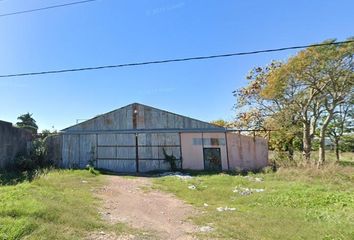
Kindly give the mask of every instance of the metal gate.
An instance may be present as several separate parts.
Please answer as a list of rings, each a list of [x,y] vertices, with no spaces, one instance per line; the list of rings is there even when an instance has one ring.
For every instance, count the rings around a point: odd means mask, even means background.
[[[181,152],[180,137],[179,133],[124,133],[110,134],[103,133],[101,134],[97,134],[96,151],[96,167],[117,172],[145,172],[159,170],[167,170],[170,168],[169,163],[165,162],[165,158],[163,152],[164,148],[167,154],[176,156],[177,162],[177,166],[181,168]]]

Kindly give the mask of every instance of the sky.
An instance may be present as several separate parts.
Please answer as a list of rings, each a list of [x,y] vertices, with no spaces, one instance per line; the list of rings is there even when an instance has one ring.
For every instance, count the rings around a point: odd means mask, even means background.
[[[354,0],[320,0],[274,1],[252,0],[248,1],[212,0],[98,0],[89,3],[12,16],[0,17],[0,75],[7,74],[116,64],[257,50],[318,43],[328,39],[344,40],[354,34]],[[28,112],[32,113],[40,129],[62,129],[76,123],[77,119],[87,119],[132,103],[137,102],[206,121],[221,119],[232,120],[234,116],[233,108],[235,101],[232,91],[247,85],[246,75],[253,67],[265,65],[273,60],[285,60],[297,51],[282,52],[242,56],[228,58],[142,66],[70,73],[10,78],[0,78],[0,120],[16,123],[18,116]],[[1,0],[0,5],[0,14],[72,2],[77,0]]]

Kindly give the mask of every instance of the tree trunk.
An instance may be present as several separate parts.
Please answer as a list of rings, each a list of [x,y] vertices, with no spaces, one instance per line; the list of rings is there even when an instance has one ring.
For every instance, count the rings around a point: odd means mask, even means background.
[[[333,116],[333,111],[330,111],[323,124],[321,128],[320,129],[320,141],[319,154],[318,165],[322,165],[324,163],[325,159],[325,136],[327,129],[329,123]]]
[[[311,148],[311,143],[310,128],[309,124],[304,123],[303,126],[303,156],[308,164],[309,162],[310,164]]]
[[[334,144],[334,148],[336,156],[336,160],[338,163],[340,159],[339,152],[339,140],[337,139],[335,139]]]
[[[320,131],[320,135],[319,138],[320,136],[319,151],[319,155],[318,164],[320,165],[324,163],[325,159],[325,132],[323,128],[323,126]]]
[[[293,142],[294,138],[293,138],[289,141],[288,146],[288,152],[289,160],[292,161],[294,160],[294,151]]]

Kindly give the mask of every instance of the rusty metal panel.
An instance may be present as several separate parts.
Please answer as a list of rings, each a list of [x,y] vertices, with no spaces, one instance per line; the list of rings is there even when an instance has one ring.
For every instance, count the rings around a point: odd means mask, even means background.
[[[139,129],[145,129],[145,116],[144,107],[140,105],[138,105],[137,108],[138,112],[137,127]]]

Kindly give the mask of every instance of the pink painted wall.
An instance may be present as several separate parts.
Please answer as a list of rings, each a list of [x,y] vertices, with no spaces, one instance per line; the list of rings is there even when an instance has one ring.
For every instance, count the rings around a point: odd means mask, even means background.
[[[227,137],[228,149],[229,160],[230,170],[255,169],[259,169],[264,167],[268,165],[268,143],[266,139],[258,137],[246,136],[235,133],[227,133]]]
[[[182,169],[204,170],[204,163],[203,148],[209,148],[211,147],[220,148],[221,156],[222,170],[229,170],[259,169],[268,165],[268,144],[267,140],[263,138],[246,136],[235,133],[227,133],[225,139],[225,133],[181,133],[182,161]],[[217,143],[209,141],[211,138],[218,139]]]
[[[203,147],[208,148],[220,148],[222,167],[223,171],[228,169],[227,155],[225,133],[181,133],[182,159],[183,157],[182,164],[183,169],[204,170],[204,164]],[[218,139],[218,142],[211,142],[210,140],[211,138]]]
[[[181,133],[181,137],[182,157],[182,168],[185,169],[202,170],[204,169],[203,150],[202,145],[196,144],[196,142],[192,139],[202,139],[202,134],[200,133]]]

